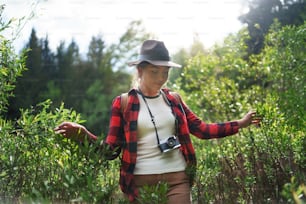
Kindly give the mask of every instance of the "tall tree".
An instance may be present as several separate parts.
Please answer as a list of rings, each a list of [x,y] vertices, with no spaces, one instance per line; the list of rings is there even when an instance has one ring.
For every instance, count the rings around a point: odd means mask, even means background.
[[[29,51],[27,52],[26,65],[27,70],[24,72],[22,77],[17,80],[16,88],[14,92],[15,97],[10,100],[9,117],[19,117],[19,108],[26,108],[36,104],[40,101],[39,97],[39,93],[45,88],[45,82],[43,78],[44,72],[42,64],[42,57],[41,59],[42,48],[41,44],[38,38],[37,38],[35,29],[32,29],[29,42],[26,47]]]
[[[41,40],[41,45],[42,49],[41,51],[42,69],[43,69],[46,76],[46,80],[54,78],[54,75],[56,72],[55,56],[54,54],[49,47],[49,43],[48,36],[46,38]]]
[[[301,25],[306,19],[306,4],[305,0],[247,0],[249,8],[249,12],[245,14],[240,16],[239,19],[242,23],[246,23],[248,27],[250,38],[247,42],[249,49],[249,54],[258,54],[262,49],[264,45],[264,37],[267,33],[269,29],[271,24],[273,23],[274,19],[278,19],[282,25]]]
[[[133,21],[128,26],[127,30],[120,38],[118,44],[113,44],[108,47],[104,45],[103,41],[100,37],[92,38],[87,55],[89,59],[87,63],[93,67],[97,67],[97,73],[94,69],[95,74],[92,78],[92,83],[88,88],[86,92],[86,97],[83,103],[82,113],[84,113],[87,120],[87,126],[93,131],[97,133],[101,132],[103,130],[107,129],[109,121],[109,109],[112,101],[115,96],[127,91],[130,87],[132,78],[126,67],[127,67],[126,62],[135,59],[138,51],[138,47],[144,40],[149,38],[152,34],[147,33],[144,28],[141,21]]]
[[[105,48],[105,44],[101,37],[102,36],[97,36],[99,37],[92,37],[91,42],[90,42],[88,51],[87,56],[87,60],[92,63],[93,68],[97,69],[100,65],[101,65],[104,54]]]
[[[118,44],[115,44],[110,47],[110,52],[113,53],[113,67],[117,70],[127,71],[126,70],[126,63],[131,60],[135,59],[140,46],[143,41],[154,37],[153,33],[148,33],[144,27],[142,21],[132,21],[128,26],[126,32],[120,37],[119,42]]]
[[[50,98],[53,100],[55,96],[50,96],[49,91],[52,91],[52,85],[50,84],[53,84],[56,77],[56,67],[55,56],[54,54],[49,47],[48,35],[45,39],[41,39],[41,58],[42,64],[41,64],[43,72],[42,71],[41,79],[45,84],[45,88],[44,90],[40,92],[39,98],[42,100],[46,100],[46,99]]]
[[[77,71],[78,73],[81,62],[81,58],[79,53],[79,49],[75,41],[72,40],[66,49],[65,42],[61,42],[57,49],[56,59],[57,63],[57,77],[55,85],[57,87],[61,90],[60,96],[59,100],[63,102],[69,107],[77,109],[77,111],[79,107],[75,104],[80,101],[79,95],[79,91],[75,85],[75,84],[83,82],[75,78]]]
[[[89,45],[87,56],[86,67],[83,71],[82,80],[88,85],[84,89],[84,96],[82,99],[82,103],[81,112],[85,117],[87,121],[87,127],[98,134],[103,130],[107,129],[109,117],[109,108],[114,96],[117,95],[116,88],[120,82],[120,84],[125,82],[124,78],[122,79],[116,80],[117,75],[113,67],[114,53],[112,49],[114,45],[110,47],[106,47],[104,42],[101,36],[93,37]]]

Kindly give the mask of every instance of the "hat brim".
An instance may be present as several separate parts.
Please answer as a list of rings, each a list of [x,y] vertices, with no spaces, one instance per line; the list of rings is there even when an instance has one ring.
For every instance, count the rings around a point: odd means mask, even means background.
[[[130,66],[134,66],[140,64],[142,62],[147,62],[154,65],[159,66],[165,66],[170,67],[181,68],[182,66],[178,64],[171,61],[157,61],[153,60],[155,61],[151,60],[139,60],[135,61],[129,62],[127,64]]]

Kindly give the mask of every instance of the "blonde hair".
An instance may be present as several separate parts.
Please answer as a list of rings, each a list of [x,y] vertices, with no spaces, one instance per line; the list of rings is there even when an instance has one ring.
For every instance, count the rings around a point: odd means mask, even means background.
[[[142,62],[137,65],[136,66],[135,72],[134,73],[132,77],[131,86],[131,88],[138,88],[140,84],[140,82],[139,69],[143,69],[144,68],[151,63],[144,61]],[[167,82],[162,86],[165,87],[166,87],[166,85],[168,81],[167,79]]]
[[[138,70],[137,68],[132,77],[131,85],[131,88],[138,88],[139,86],[139,82],[140,78],[139,77]]]
[[[132,78],[131,88],[138,88],[140,84],[139,80],[140,81],[139,73],[138,69],[143,68],[144,68],[151,63],[144,61],[136,65],[136,68]]]

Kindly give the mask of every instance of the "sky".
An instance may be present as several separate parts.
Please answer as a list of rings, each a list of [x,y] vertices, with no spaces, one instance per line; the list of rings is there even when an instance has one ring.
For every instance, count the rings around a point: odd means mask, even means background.
[[[163,41],[171,54],[179,50],[177,49],[190,47],[195,36],[202,42],[205,48],[209,48],[216,43],[221,43],[224,38],[231,33],[236,33],[243,25],[238,21],[238,16],[244,13],[246,6],[242,5],[243,0],[120,0],[31,0],[1,0],[0,4],[5,4],[4,14],[4,18],[8,19],[13,17],[16,18],[29,17],[32,10],[36,14],[26,22],[19,33],[18,37],[14,42],[15,49],[18,51],[28,42],[32,28],[35,28],[37,36],[40,38],[48,37],[50,47],[54,52],[61,41],[65,41],[67,46],[73,38],[79,47],[81,53],[87,52],[89,43],[92,37],[100,35],[107,44],[117,43],[128,27],[129,23],[135,20],[141,20],[146,30],[156,36],[156,39]]]

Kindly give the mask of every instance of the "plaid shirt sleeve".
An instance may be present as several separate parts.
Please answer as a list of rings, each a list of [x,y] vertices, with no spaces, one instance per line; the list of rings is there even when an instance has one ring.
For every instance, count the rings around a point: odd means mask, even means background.
[[[105,143],[107,147],[112,149],[113,154],[111,158],[116,158],[122,150],[122,153],[120,171],[120,177],[119,181],[121,189],[128,196],[131,201],[138,195],[138,191],[133,180],[133,172],[135,167],[136,161],[137,151],[137,121],[139,109],[139,104],[138,100],[137,95],[132,95],[128,103],[127,108],[122,114],[121,109],[121,97],[119,96],[115,98],[112,105],[110,122],[109,126],[109,130],[106,138],[104,143]]]
[[[111,111],[111,116],[110,121],[108,134],[105,140],[104,141],[104,145],[107,150],[107,154],[106,155],[107,159],[114,159],[118,157],[121,151],[121,150],[123,143],[123,129],[121,124],[122,122],[121,112],[120,105],[121,107],[120,99],[120,95],[113,100]]]
[[[183,108],[186,115],[188,126],[190,133],[201,139],[206,139],[221,138],[227,136],[232,135],[237,133],[239,129],[239,126],[237,121],[218,123],[209,123],[209,124],[204,122],[200,119],[190,110],[186,104],[182,101],[182,108]]]

